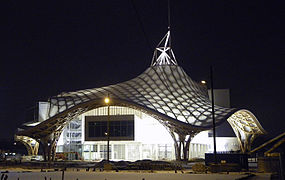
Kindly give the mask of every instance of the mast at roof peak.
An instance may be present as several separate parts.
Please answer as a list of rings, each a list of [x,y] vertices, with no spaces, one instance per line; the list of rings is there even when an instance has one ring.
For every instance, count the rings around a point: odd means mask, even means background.
[[[171,42],[170,27],[168,27],[168,31],[166,34],[156,47],[154,51],[153,57],[152,60],[151,66],[169,65],[178,65],[174,54],[171,47]]]

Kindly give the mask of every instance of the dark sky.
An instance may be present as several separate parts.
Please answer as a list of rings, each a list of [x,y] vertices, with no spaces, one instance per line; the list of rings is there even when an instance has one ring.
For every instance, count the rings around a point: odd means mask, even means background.
[[[1,59],[0,72],[0,138],[12,138],[15,131],[24,121],[32,120],[32,109],[39,100],[45,100],[49,97],[64,91],[71,91],[88,88],[98,87],[125,81],[135,77],[144,71],[151,64],[152,50],[167,31],[168,22],[167,17],[167,0],[144,1],[136,0],[111,1],[107,0],[77,1],[35,1],[9,0],[0,4],[1,21],[0,34]],[[285,50],[284,5],[283,1],[196,1],[182,0],[180,1],[171,1],[171,12],[172,46],[179,65],[183,67],[191,78],[197,81],[208,78],[210,64],[214,66],[215,88],[230,88],[232,107],[249,109],[254,113],[271,137],[284,131],[284,110]]]

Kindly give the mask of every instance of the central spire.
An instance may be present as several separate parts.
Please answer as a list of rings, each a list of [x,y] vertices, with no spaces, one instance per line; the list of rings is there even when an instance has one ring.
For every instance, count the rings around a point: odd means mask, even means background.
[[[167,34],[166,34],[156,47],[154,53],[152,60],[151,66],[168,65],[177,65],[177,62],[173,52],[171,48],[171,43],[170,30],[168,30]]]

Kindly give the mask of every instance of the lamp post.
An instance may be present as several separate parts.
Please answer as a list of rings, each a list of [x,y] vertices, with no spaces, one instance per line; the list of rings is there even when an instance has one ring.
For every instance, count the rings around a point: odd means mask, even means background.
[[[107,118],[107,162],[109,162],[109,151],[110,135],[110,109],[109,105],[110,101],[109,94],[104,100],[105,104],[107,104],[107,113],[108,111]]]
[[[212,106],[211,104],[212,108],[212,112],[213,128],[213,136],[214,152],[214,163],[217,164],[217,159],[216,144],[216,133],[215,126],[216,128],[215,120],[215,116],[214,101],[214,92],[213,87],[214,89],[213,85],[214,87],[213,78],[213,66],[210,67],[210,71],[211,87],[211,94]]]
[[[213,66],[210,66],[210,81],[211,85],[210,83],[211,100],[212,117],[213,122],[212,123],[213,127],[212,132],[213,130],[213,145],[214,163],[217,164],[217,160],[216,143],[216,131],[215,127],[216,129],[215,117],[214,100],[214,89],[213,85],[214,87],[213,78]],[[206,85],[208,83],[204,80],[202,80],[201,83],[202,85]]]

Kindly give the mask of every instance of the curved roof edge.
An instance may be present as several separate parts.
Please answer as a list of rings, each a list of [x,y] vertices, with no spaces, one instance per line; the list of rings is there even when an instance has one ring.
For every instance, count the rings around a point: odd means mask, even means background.
[[[256,137],[263,134],[266,134],[266,131],[264,130],[259,122],[253,113],[252,113],[248,110],[244,109],[240,109],[231,115],[227,120],[233,129],[235,134],[238,139],[241,149],[242,152],[245,153],[250,151],[252,142],[253,142]]]

